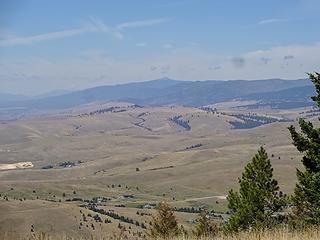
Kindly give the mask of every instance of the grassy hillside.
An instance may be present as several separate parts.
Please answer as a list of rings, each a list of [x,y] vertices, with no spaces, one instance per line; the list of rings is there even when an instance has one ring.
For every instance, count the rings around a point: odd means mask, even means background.
[[[242,114],[254,117],[267,115],[276,118],[295,119],[299,116],[318,114],[311,109],[272,110],[264,109],[248,110],[242,108],[242,102],[232,102],[213,106],[213,111],[184,107],[138,107],[121,103],[110,111],[100,109],[110,109],[110,105],[89,105],[84,108],[75,109],[68,113],[0,123],[0,147],[1,153],[0,164],[30,162],[35,166],[32,168],[0,171],[0,206],[1,232],[18,232],[23,235],[30,233],[32,224],[36,233],[43,231],[48,233],[61,232],[74,236],[91,235],[97,236],[101,233],[117,230],[119,223],[131,228],[131,234],[145,230],[133,224],[113,219],[111,224],[96,222],[91,216],[88,223],[84,224],[80,210],[92,215],[97,214],[81,206],[98,197],[106,197],[107,201],[98,204],[99,208],[110,210],[140,222],[143,218],[147,227],[150,217],[137,215],[137,211],[152,212],[153,210],[141,208],[165,199],[175,208],[193,208],[205,207],[224,215],[227,210],[225,196],[229,188],[237,188],[237,180],[244,166],[260,145],[265,145],[270,155],[281,189],[288,193],[292,192],[296,180],[295,171],[300,165],[300,155],[293,147],[287,130],[288,122],[276,122],[249,129],[234,129],[230,121],[242,121],[237,114]],[[197,213],[177,212],[178,217],[187,228],[191,228]],[[175,116],[189,124],[191,129],[187,129],[171,119]],[[103,221],[110,217],[102,215]]]

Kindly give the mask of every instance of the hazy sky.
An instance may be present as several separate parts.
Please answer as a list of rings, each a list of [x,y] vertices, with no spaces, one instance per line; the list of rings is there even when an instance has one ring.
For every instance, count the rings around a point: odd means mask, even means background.
[[[305,72],[316,70],[320,71],[320,0],[112,0],[91,1],[79,0],[0,0],[0,92],[36,94],[57,89],[79,89],[93,86],[156,79],[164,76],[175,79],[188,80],[226,79],[305,78]]]

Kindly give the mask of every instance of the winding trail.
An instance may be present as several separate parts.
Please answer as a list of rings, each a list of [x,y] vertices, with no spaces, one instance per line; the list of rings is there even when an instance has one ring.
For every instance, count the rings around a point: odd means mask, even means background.
[[[226,200],[227,196],[225,195],[215,195],[213,196],[200,197],[196,198],[188,198],[183,200],[173,201],[170,203],[188,202],[195,201],[207,200],[208,199],[213,199]]]

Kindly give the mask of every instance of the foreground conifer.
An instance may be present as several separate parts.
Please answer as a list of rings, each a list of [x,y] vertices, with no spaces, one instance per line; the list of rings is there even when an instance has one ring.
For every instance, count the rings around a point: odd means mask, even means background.
[[[299,119],[299,124],[301,131],[297,132],[295,126],[290,126],[289,130],[293,139],[293,143],[300,152],[304,154],[302,161],[304,167],[304,171],[297,169],[297,174],[298,182],[296,185],[293,198],[293,201],[295,208],[294,212],[297,220],[300,224],[320,224],[320,128],[316,128],[312,123],[303,119]],[[320,73],[312,73],[308,75],[315,86],[317,95],[312,98],[319,108],[320,106]]]
[[[255,228],[269,228],[275,225],[279,220],[275,215],[275,213],[282,210],[286,203],[284,195],[279,190],[278,182],[273,177],[273,169],[269,158],[265,150],[262,146],[253,158],[246,166],[239,181],[240,187],[239,192],[232,190],[229,193],[227,198],[228,202],[228,206],[232,214],[226,225],[226,229],[229,231],[237,231]]]

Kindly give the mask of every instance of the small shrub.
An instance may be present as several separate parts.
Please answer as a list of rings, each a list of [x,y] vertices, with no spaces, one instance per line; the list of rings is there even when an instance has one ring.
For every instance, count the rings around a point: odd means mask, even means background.
[[[193,232],[194,235],[199,238],[206,237],[213,237],[217,235],[218,233],[218,225],[212,220],[208,218],[208,212],[206,211],[202,211],[204,212],[201,212],[198,219],[198,223],[194,231]]]
[[[165,202],[162,202],[158,205],[157,210],[157,215],[152,217],[151,227],[150,227],[149,231],[149,235],[153,238],[159,238],[168,239],[172,237],[175,237],[181,234],[181,230],[177,222],[176,217],[173,210],[169,205],[169,204]]]

